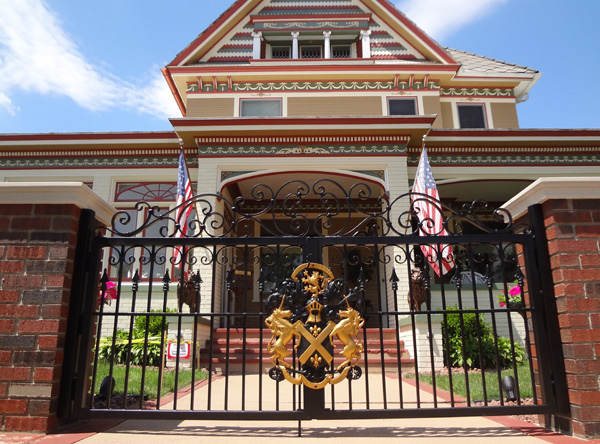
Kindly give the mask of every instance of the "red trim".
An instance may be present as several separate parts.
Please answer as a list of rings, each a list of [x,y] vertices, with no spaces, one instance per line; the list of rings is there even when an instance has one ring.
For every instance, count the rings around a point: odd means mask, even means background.
[[[0,141],[44,141],[63,140],[67,141],[76,140],[104,140],[133,139],[147,139],[152,143],[165,143],[156,139],[178,139],[176,132],[142,132],[138,133],[130,132],[125,133],[113,132],[109,133],[58,133],[36,134],[0,134]]]
[[[185,117],[187,113],[186,107],[183,101],[183,99],[179,93],[177,88],[171,75],[170,74],[169,69],[170,68],[167,67],[160,69],[163,74],[178,106],[183,116]]]
[[[265,60],[250,60],[250,64],[246,66],[215,66],[169,67],[169,72],[173,74],[223,73],[246,73],[261,72],[266,69],[270,71],[284,72],[288,71],[294,73],[306,71],[325,71],[329,72],[334,71],[371,71],[410,72],[419,71],[456,73],[461,65],[422,65],[418,64],[380,65],[367,64],[361,65],[335,64],[330,62],[337,60],[349,61],[364,60],[368,59],[308,59],[311,61],[322,61],[324,64],[312,65],[304,65],[298,64],[290,65],[258,66],[266,62],[273,63],[272,59]],[[302,59],[294,60],[296,62]]]
[[[555,137],[560,136],[575,137],[589,136],[588,137],[600,137],[600,129],[558,129],[554,130],[550,129],[522,129],[514,130],[492,129],[471,130],[467,129],[432,129],[428,136],[428,140],[434,137],[460,137],[462,138],[473,137]]]
[[[262,11],[299,11],[306,10],[308,6],[266,6],[260,10]],[[325,6],[309,6],[313,10],[329,10],[333,8],[341,10],[352,11],[362,11],[358,6],[354,5],[342,6],[343,5],[336,6],[330,5]],[[291,14],[282,16],[292,20],[299,18],[305,17],[305,15],[300,15]],[[337,16],[337,14],[321,14],[321,16]],[[269,14],[268,17],[273,17],[278,16],[275,14]],[[319,15],[317,15],[310,15],[315,17]],[[354,14],[358,16],[360,14]],[[346,14],[350,15],[351,13]]]
[[[222,24],[228,20],[242,7],[253,0],[238,0],[229,8],[207,28],[192,42],[172,61],[168,65],[170,66],[179,64],[188,57],[222,25]],[[239,22],[245,18],[245,16],[233,25],[236,26]],[[200,57],[207,53],[205,52]]]
[[[324,19],[330,20],[332,19],[336,19],[336,21],[357,20],[371,20],[372,16],[372,13],[367,13],[363,14],[310,14],[288,15],[250,15],[251,23],[258,22],[256,23],[279,21],[293,21],[300,20],[312,22],[313,21],[320,21]],[[268,31],[281,32],[282,30],[273,29]],[[308,7],[304,6],[298,9],[305,9]],[[313,8],[319,8],[318,6]]]
[[[358,124],[365,125],[386,124],[390,125],[432,124],[436,117],[418,116],[383,116],[381,117],[332,117],[314,118],[306,117],[292,118],[288,117],[272,118],[263,118],[245,117],[231,118],[209,119],[170,119],[171,124],[177,128],[192,126],[226,126],[269,125],[274,127],[288,125],[305,125],[309,124],[316,127],[323,125],[354,126]]]
[[[422,30],[391,4],[386,0],[371,0],[376,3],[377,3],[416,35],[448,64],[457,64],[457,62],[432,39]],[[389,27],[390,25],[386,20],[379,16],[377,17],[383,20]],[[364,5],[368,7],[365,0],[360,0]]]
[[[251,44],[226,44],[228,45],[224,45],[219,49],[244,49],[253,48],[253,45]]]
[[[215,63],[222,62],[247,62],[253,57],[251,56],[222,56],[216,57],[216,56],[209,59],[208,58],[208,62],[217,62]]]

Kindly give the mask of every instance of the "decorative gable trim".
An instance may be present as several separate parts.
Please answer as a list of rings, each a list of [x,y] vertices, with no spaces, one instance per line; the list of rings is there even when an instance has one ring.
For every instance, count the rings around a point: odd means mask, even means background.
[[[308,29],[307,26],[313,26],[318,22],[359,22],[355,29],[365,29],[364,19],[373,15],[354,4],[347,5],[299,6],[279,6],[267,5],[261,9],[257,10],[262,1],[258,0],[237,0],[232,6],[171,62],[169,66],[181,66],[190,62],[192,56],[196,59],[202,59],[218,43],[214,42],[210,47],[201,49],[215,34],[219,33],[221,39],[251,16],[251,22],[246,25],[256,25],[258,30],[263,29],[267,23],[271,23],[275,30],[280,26],[286,26],[281,30],[291,31],[295,29]],[[363,4],[384,23],[391,28],[398,30],[398,25],[404,28],[443,63],[456,64],[455,60],[438,44],[428,36],[403,14],[386,0],[358,0]],[[385,42],[379,41],[375,48],[379,50],[373,57],[387,59],[412,60],[419,59],[408,54],[397,54],[393,52],[386,54],[381,54],[381,49],[391,51]],[[218,60],[235,61],[243,61],[247,60],[246,54],[222,55],[217,56]],[[324,29],[322,24],[313,29]],[[390,22],[397,20],[396,26]],[[248,37],[244,34],[244,41]],[[379,38],[386,38],[382,34]],[[422,51],[416,47],[415,51]],[[238,37],[240,32],[233,37]]]

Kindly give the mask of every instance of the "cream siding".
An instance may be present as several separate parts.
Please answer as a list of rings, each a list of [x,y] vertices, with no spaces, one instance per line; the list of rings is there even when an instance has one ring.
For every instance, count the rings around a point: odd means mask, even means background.
[[[235,98],[195,98],[193,99],[188,99],[187,113],[186,117],[206,118],[217,117],[234,117],[234,108]]]
[[[448,102],[443,102],[439,105],[441,105],[442,128],[449,129],[454,128],[453,115],[452,107],[452,103]]]
[[[491,103],[491,110],[494,124],[494,128],[499,129],[512,129],[519,128],[518,118],[517,113],[516,107],[516,103]]]
[[[337,97],[292,97],[288,98],[287,116],[292,117],[298,117],[313,116],[318,117],[341,116],[383,116],[381,98],[377,96],[361,97]]]
[[[423,110],[424,114],[429,115],[437,115],[436,119],[432,125],[432,128],[437,129],[444,128],[443,121],[442,110],[439,96],[423,96]]]

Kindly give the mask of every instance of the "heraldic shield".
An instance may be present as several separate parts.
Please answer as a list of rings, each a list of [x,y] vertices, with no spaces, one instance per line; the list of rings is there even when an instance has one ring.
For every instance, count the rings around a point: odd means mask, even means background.
[[[286,380],[297,385],[303,384],[311,389],[320,389],[329,384],[336,384],[347,378],[358,379],[363,374],[358,364],[364,346],[357,336],[363,325],[364,301],[363,290],[355,288],[345,294],[345,285],[343,279],[335,279],[330,269],[321,264],[305,263],[296,268],[291,277],[284,280],[278,290],[270,295],[267,300],[267,308],[271,313],[264,323],[273,331],[267,347],[274,367],[270,369],[269,376],[275,380]],[[336,342],[341,349],[336,359]]]

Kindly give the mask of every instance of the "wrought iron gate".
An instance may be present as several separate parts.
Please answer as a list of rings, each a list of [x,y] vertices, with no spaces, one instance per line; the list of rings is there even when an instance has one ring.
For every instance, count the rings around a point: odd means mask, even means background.
[[[545,333],[557,320],[548,314],[548,289],[539,272],[546,260],[535,247],[542,237],[528,226],[516,226],[507,211],[490,209],[481,201],[460,209],[453,209],[422,194],[408,194],[392,199],[374,194],[367,184],[358,183],[348,191],[329,179],[310,184],[300,181],[288,182],[276,191],[262,184],[254,187],[251,198],[230,200],[220,195],[199,195],[168,212],[143,202],[116,214],[109,229],[96,229],[89,242],[83,286],[85,293],[70,315],[71,341],[65,364],[69,376],[61,397],[62,415],[76,417],[236,419],[337,419],[394,417],[503,415],[557,412],[564,398],[560,383],[564,379]],[[288,308],[290,324],[308,316],[307,299],[295,308],[286,298],[295,284],[302,301],[302,283],[290,281],[294,269],[309,262],[330,270],[342,298],[326,307],[332,323],[341,320],[340,308],[350,307],[349,294],[359,295],[363,302],[353,305],[364,319],[353,343],[359,354],[350,358],[353,368],[340,383],[317,388],[293,384],[281,376],[283,364],[291,376],[308,375],[299,365],[298,337],[283,338],[280,332],[266,329],[265,322],[275,308]],[[312,356],[316,362],[331,354],[331,362],[315,364],[326,374],[334,375],[344,358],[344,345],[330,335],[328,349]],[[445,232],[422,235],[431,219],[420,220],[415,202],[425,200],[444,217]],[[505,376],[514,381],[514,402],[501,390]],[[183,236],[181,215],[187,207],[194,211],[186,223],[190,234]],[[451,270],[440,278],[431,269],[446,266]],[[481,386],[481,395],[474,395],[474,385]],[[276,340],[282,352],[273,355]],[[156,237],[145,237],[152,226]]]

